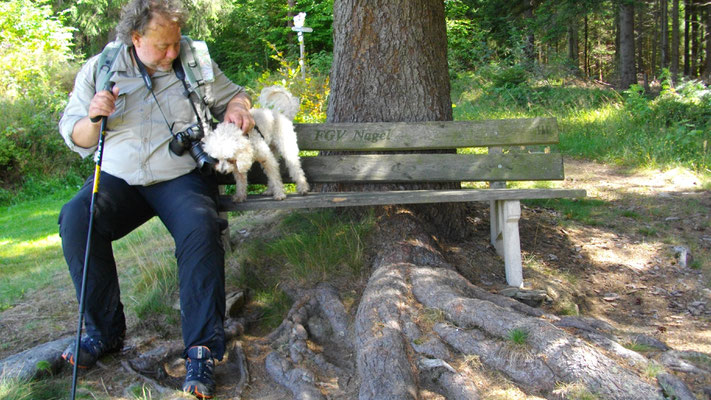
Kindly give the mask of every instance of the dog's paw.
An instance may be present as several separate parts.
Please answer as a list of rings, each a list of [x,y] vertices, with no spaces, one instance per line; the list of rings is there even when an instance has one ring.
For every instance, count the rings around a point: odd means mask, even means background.
[[[306,182],[299,182],[301,183],[297,183],[296,189],[299,194],[304,195],[308,193],[310,189],[310,187],[308,183]]]
[[[246,193],[244,194],[235,194],[232,196],[232,200],[237,203],[240,203],[245,201],[247,197]]]
[[[278,200],[280,201],[286,199],[286,197],[287,197],[285,193],[281,191],[274,193],[272,196],[274,200]]]

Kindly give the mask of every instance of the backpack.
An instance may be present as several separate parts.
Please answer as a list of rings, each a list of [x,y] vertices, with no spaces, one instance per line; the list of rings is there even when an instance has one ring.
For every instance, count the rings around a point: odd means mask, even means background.
[[[209,105],[212,100],[212,90],[211,83],[214,82],[214,75],[209,51],[205,42],[194,40],[186,36],[182,36],[180,50],[180,58],[186,77],[186,82],[192,91],[196,92],[198,96],[202,101],[204,105]],[[99,56],[98,65],[95,76],[95,87],[97,92],[106,88],[109,83],[111,67],[124,45],[121,41],[117,40],[106,45]]]

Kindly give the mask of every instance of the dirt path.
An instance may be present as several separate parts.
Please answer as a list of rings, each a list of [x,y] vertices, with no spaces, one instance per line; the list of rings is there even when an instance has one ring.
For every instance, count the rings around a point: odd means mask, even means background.
[[[528,288],[545,290],[551,301],[542,307],[559,314],[580,314],[601,319],[622,332],[643,334],[661,340],[676,350],[688,350],[711,354],[711,242],[711,192],[701,190],[699,178],[680,170],[631,172],[621,168],[578,160],[567,160],[565,187],[584,188],[589,193],[586,201],[569,203],[564,211],[555,211],[544,203],[524,207],[521,222],[521,236],[524,261],[524,278]],[[0,349],[0,359],[42,342],[72,334],[75,322],[71,291],[51,287],[40,295],[33,295],[15,307],[0,313],[0,336],[4,344]],[[470,281],[492,292],[498,292],[505,288],[502,262],[489,244],[488,209],[484,204],[472,206],[471,219],[475,233],[474,239],[459,243],[442,243],[448,258]],[[143,381],[123,369],[120,362],[139,351],[138,345],[146,344],[155,333],[144,325],[138,326],[134,321],[129,330],[129,350],[124,355],[108,359],[97,369],[87,374],[83,379],[97,398],[129,398],[125,388]],[[248,355],[251,378],[244,392],[244,399],[286,399],[289,395],[266,376],[263,362],[267,350],[259,335],[249,332],[243,338],[244,351]],[[507,385],[483,373],[484,398],[533,398],[520,393],[497,396],[496,393],[506,393]],[[698,394],[711,387],[711,382],[702,375],[681,374],[682,379]],[[691,255],[686,264],[680,263],[678,252],[683,246]],[[220,398],[229,398],[232,386],[221,383]],[[182,398],[172,392],[159,398]]]

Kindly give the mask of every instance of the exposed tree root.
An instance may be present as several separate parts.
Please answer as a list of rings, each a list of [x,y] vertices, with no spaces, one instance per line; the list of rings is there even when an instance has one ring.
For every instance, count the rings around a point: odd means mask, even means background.
[[[421,228],[417,218],[406,212],[382,218],[379,225],[381,235],[370,278],[360,300],[353,325],[349,329],[349,318],[334,288],[324,284],[300,294],[283,323],[266,338],[275,350],[266,359],[267,369],[274,380],[292,392],[295,399],[350,398],[387,400],[420,398],[424,390],[438,393],[448,399],[479,399],[479,391],[464,360],[476,356],[483,366],[503,373],[524,392],[555,399],[573,397],[583,393],[590,393],[606,399],[663,399],[662,388],[642,378],[627,366],[645,366],[649,359],[620,345],[613,328],[608,324],[591,318],[571,317],[560,318],[506,297],[490,293],[473,285],[459,274],[443,257],[434,240]],[[660,378],[667,387],[684,384],[673,376]],[[356,353],[354,362],[332,353],[349,354],[352,349]]]

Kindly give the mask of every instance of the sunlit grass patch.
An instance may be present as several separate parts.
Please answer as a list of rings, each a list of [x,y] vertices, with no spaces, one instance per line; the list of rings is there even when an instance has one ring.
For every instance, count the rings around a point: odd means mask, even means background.
[[[135,311],[139,318],[144,318],[149,315],[162,314],[167,316],[170,322],[178,322],[177,311],[173,310],[173,305],[177,299],[178,290],[177,266],[174,254],[174,241],[166,229],[158,218],[154,218],[125,237],[115,242],[114,247],[118,265],[124,276],[130,283],[125,289],[128,294],[127,306]]]
[[[7,309],[23,297],[26,293],[45,286],[54,281],[60,271],[66,267],[62,253],[57,221],[60,209],[69,198],[43,198],[1,208],[0,214],[0,310]]]

